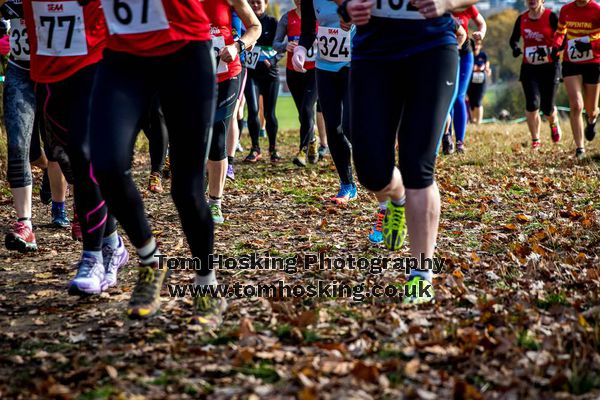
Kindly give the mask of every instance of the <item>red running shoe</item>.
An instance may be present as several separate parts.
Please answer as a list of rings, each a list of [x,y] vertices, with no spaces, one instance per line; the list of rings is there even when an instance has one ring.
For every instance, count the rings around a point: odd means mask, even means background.
[[[17,221],[14,224],[11,231],[6,235],[5,240],[5,245],[8,250],[16,250],[22,253],[37,251],[37,246],[35,236],[32,229],[29,226],[22,222]]]

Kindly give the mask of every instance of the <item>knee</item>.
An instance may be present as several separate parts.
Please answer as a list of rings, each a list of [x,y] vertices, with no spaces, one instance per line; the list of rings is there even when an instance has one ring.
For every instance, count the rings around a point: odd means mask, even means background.
[[[582,99],[574,99],[576,100],[571,100],[570,103],[571,112],[575,113],[576,114],[581,114],[583,111],[584,106],[583,101]]]

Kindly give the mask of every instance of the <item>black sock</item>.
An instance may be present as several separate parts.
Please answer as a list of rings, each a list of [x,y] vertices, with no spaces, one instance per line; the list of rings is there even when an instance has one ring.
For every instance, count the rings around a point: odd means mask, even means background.
[[[228,163],[228,165],[233,165],[234,163],[234,157],[230,156],[227,157]]]

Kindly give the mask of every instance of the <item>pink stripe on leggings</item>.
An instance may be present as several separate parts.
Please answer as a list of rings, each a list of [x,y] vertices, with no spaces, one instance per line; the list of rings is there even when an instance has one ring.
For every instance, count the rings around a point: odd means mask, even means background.
[[[100,223],[93,227],[89,229],[88,229],[87,233],[91,233],[98,229],[99,228],[105,223],[107,219],[107,215],[104,215],[103,219],[100,222]]]
[[[103,200],[99,205],[92,210],[86,214],[86,220],[89,222],[91,215],[98,211],[99,210],[105,205],[105,201]]]

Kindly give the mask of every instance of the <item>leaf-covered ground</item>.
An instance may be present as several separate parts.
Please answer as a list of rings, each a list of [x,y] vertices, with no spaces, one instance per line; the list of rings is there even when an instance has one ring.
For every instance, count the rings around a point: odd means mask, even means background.
[[[0,398],[237,398],[423,398],[597,398],[600,394],[600,140],[588,147],[588,161],[576,163],[569,129],[562,144],[553,147],[545,130],[542,151],[531,152],[525,125],[491,125],[468,130],[468,154],[439,158],[437,178],[442,193],[443,207],[437,255],[446,259],[445,271],[435,278],[437,303],[425,306],[405,306],[390,298],[355,302],[348,298],[231,299],[223,328],[213,336],[202,335],[187,328],[184,318],[189,315],[191,300],[170,298],[164,289],[161,315],[147,322],[128,321],[123,313],[137,274],[132,261],[121,273],[119,286],[100,296],[82,299],[68,296],[65,289],[80,249],[67,232],[48,228],[49,208],[34,202],[39,253],[24,256],[0,249]],[[370,257],[392,255],[383,248],[368,245],[367,234],[374,217],[375,199],[361,190],[358,201],[343,209],[325,203],[338,184],[330,160],[302,170],[291,165],[296,132],[284,134],[286,162],[274,167],[264,161],[255,166],[237,164],[237,181],[228,184],[224,208],[226,223],[216,229],[216,253],[235,256],[254,252],[287,255],[322,252],[329,256],[350,254]],[[388,271],[375,275],[351,270],[286,272],[279,271],[220,271],[220,282],[267,283],[282,279],[292,284],[307,284],[320,280],[360,284],[404,282],[404,275]],[[148,214],[166,256],[187,256],[186,247],[169,194],[155,195],[143,190]],[[2,236],[14,216],[7,188],[1,188]],[[144,189],[148,166],[147,156],[139,153],[134,174]],[[191,283],[192,272],[173,273],[170,283]]]

